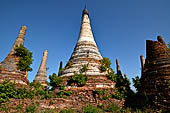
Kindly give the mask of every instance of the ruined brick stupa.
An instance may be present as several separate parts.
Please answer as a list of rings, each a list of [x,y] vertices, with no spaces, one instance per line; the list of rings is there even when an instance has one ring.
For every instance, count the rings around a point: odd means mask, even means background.
[[[97,87],[101,87],[108,86],[108,87],[113,86],[113,83],[111,81],[107,80],[106,75],[108,73],[104,72],[101,72],[99,69],[100,65],[100,61],[102,58],[102,57],[97,46],[95,41],[94,38],[91,27],[90,22],[88,10],[85,8],[83,11],[82,16],[82,20],[80,32],[78,40],[73,52],[67,64],[64,69],[65,69],[61,76],[62,77],[68,77],[72,76],[76,73],[80,73],[79,72],[83,65],[87,65],[88,67],[88,71],[87,69],[86,75],[96,80],[92,80],[92,79],[87,82],[88,83],[86,84],[91,86],[92,84]],[[96,82],[94,83],[91,82]]]
[[[170,52],[169,52],[167,47],[166,44],[161,36],[158,36],[157,41],[153,41],[149,40],[146,41],[146,58],[145,60],[143,56],[140,57],[141,59],[142,74],[141,78],[142,88],[141,87],[140,92],[142,95],[146,95],[152,98],[153,99],[157,98],[158,102],[161,102],[157,104],[159,104],[163,106],[170,106],[170,84]]]
[[[41,63],[41,64],[38,71],[36,76],[33,82],[38,82],[45,87],[48,87],[47,77],[46,68],[46,64],[48,51],[46,50],[45,49],[44,53]]]
[[[0,63],[0,82],[1,82],[6,79],[7,80],[9,80],[13,82],[15,81],[16,84],[27,85],[28,83],[27,76],[27,72],[21,71],[17,68],[17,64],[19,61],[19,57],[16,57],[15,52],[16,45],[17,46],[24,45],[25,36],[26,30],[27,29],[26,26],[22,26],[19,33],[17,38],[10,52],[6,58],[5,59],[5,60]]]

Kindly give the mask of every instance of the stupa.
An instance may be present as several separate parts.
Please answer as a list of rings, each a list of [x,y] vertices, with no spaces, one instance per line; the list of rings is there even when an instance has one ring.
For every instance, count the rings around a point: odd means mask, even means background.
[[[90,78],[86,84],[87,85],[97,87],[114,87],[114,83],[109,80],[107,80],[106,74],[108,73],[106,72],[101,72],[101,70],[99,68],[101,64],[100,65],[100,60],[102,60],[103,59],[100,53],[96,43],[94,37],[90,23],[89,14],[87,9],[85,7],[82,14],[82,16],[81,27],[78,40],[73,52],[68,62],[65,67],[63,72],[60,76],[64,78],[66,78],[72,76],[76,73],[80,73],[80,68],[81,70],[82,66],[86,65],[88,69],[86,72],[86,75]]]
[[[16,84],[27,85],[28,83],[27,76],[27,72],[23,71],[20,71],[17,67],[17,65],[19,61],[19,56],[18,58],[15,54],[15,49],[18,45],[19,48],[20,45],[24,45],[25,36],[26,30],[27,29],[26,26],[22,26],[19,33],[17,38],[11,50],[8,55],[5,59],[5,60],[0,63],[0,82],[2,82],[4,80],[10,80],[11,82],[15,82]]]
[[[36,76],[33,82],[38,82],[45,87],[48,87],[47,77],[46,68],[46,64],[48,51],[46,50],[45,49],[44,53],[41,63],[41,64],[38,71]]]

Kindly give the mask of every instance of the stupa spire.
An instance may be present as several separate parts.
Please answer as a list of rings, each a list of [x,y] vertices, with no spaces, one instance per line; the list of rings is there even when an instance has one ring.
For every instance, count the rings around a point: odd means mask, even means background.
[[[14,44],[9,54],[11,55],[15,53],[15,50],[16,46],[24,45],[25,35],[27,28],[26,26],[22,26],[20,29],[20,31]]]
[[[82,18],[80,31],[78,40],[75,49],[74,47],[74,52],[73,52],[71,57],[68,63],[69,64],[65,66],[65,69],[62,75],[60,76],[72,76],[76,72],[78,73],[80,69],[81,69],[83,65],[87,65],[88,63],[88,71],[85,73],[88,75],[104,75],[104,73],[101,73],[99,69],[100,63],[99,61],[103,58],[102,57],[98,49],[95,41],[94,38],[91,27],[90,22],[88,10],[85,7],[82,13]]]
[[[81,42],[86,41],[90,42],[96,46],[96,45],[93,35],[90,23],[89,14],[87,9],[85,7],[82,14],[82,20],[80,32],[79,37],[78,43]]]
[[[48,86],[47,83],[47,79],[46,66],[47,57],[48,51],[46,50],[44,51],[43,60],[42,58],[41,64],[39,68],[38,72],[34,80],[34,82],[40,82],[40,84],[44,86]]]

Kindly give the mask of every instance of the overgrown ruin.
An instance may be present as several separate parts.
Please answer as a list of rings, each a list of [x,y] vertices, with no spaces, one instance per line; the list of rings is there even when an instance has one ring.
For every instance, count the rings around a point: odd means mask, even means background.
[[[4,80],[9,80],[16,83],[17,84],[23,85],[25,86],[27,85],[29,81],[27,79],[27,72],[23,71],[20,71],[17,66],[17,65],[19,61],[19,56],[18,58],[15,54],[15,48],[20,46],[23,45],[24,45],[25,36],[26,30],[27,29],[26,26],[22,26],[19,33],[17,38],[10,52],[6,58],[5,59],[5,60],[0,63],[1,70],[0,71],[0,82],[2,82]]]
[[[142,71],[141,82],[142,86],[140,90],[140,93],[143,95],[149,96],[147,97],[152,99],[150,100],[157,102],[156,105],[157,105],[162,108],[169,108],[170,104],[170,82],[170,52],[169,52],[167,47],[166,44],[161,36],[158,36],[156,41],[147,40],[146,43],[146,57],[145,61],[143,56],[141,56],[141,63]]]
[[[101,72],[100,68],[99,70],[100,64],[101,66],[100,60],[102,60],[102,57],[99,51],[93,36],[90,23],[89,14],[86,8],[83,11],[82,16],[82,20],[80,32],[78,41],[71,56],[71,57],[68,62],[64,69],[64,72],[60,76],[65,79],[67,80],[68,79],[76,73],[80,73],[81,68],[85,65],[86,67],[87,65],[87,71],[83,73],[85,73],[88,77],[88,80],[85,86],[84,85],[85,89],[96,88],[114,88],[115,83],[110,80],[108,80],[106,76],[107,74],[107,72]],[[67,83],[65,84],[69,87],[77,87],[75,86],[71,86]]]

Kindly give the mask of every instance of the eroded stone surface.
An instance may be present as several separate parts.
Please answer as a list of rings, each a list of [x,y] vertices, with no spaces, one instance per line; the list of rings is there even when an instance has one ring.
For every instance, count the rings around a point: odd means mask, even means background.
[[[79,73],[79,71],[82,67],[84,65],[88,65],[88,69],[86,74],[89,75],[105,75],[105,73],[101,73],[99,69],[100,64],[99,60],[103,59],[98,49],[95,41],[93,35],[91,28],[89,16],[87,9],[84,9],[82,16],[82,21],[81,28],[78,41],[75,48],[74,47],[74,52],[73,52],[69,61],[71,65],[70,67],[68,66],[66,66],[64,72],[61,76],[63,77],[66,76],[70,76],[74,75],[75,72]]]
[[[4,80],[9,80],[13,82],[15,81],[16,84],[20,84],[27,85],[28,83],[27,77],[26,76],[26,72],[21,71],[17,68],[17,64],[19,61],[19,57],[16,57],[15,53],[15,49],[18,45],[19,48],[20,45],[24,45],[24,42],[26,30],[26,26],[22,26],[19,33],[17,38],[10,52],[6,58],[5,59],[5,60],[0,63],[1,70],[0,73],[0,82],[2,82]]]
[[[166,108],[168,106],[170,106],[170,95],[169,97],[170,91],[169,87],[170,75],[170,53],[165,43],[161,37],[159,35],[158,37],[158,41],[154,41],[148,40],[146,42],[146,57],[144,65],[142,72],[141,80],[142,84],[142,87],[140,91],[142,95],[146,95],[155,98],[157,98],[158,102],[158,105],[160,105]],[[142,64],[143,66],[143,63]]]
[[[44,53],[41,63],[40,67],[39,68],[38,72],[33,82],[38,82],[42,85],[46,87],[48,86],[47,77],[46,68],[46,64],[48,51],[46,50],[45,49]]]

